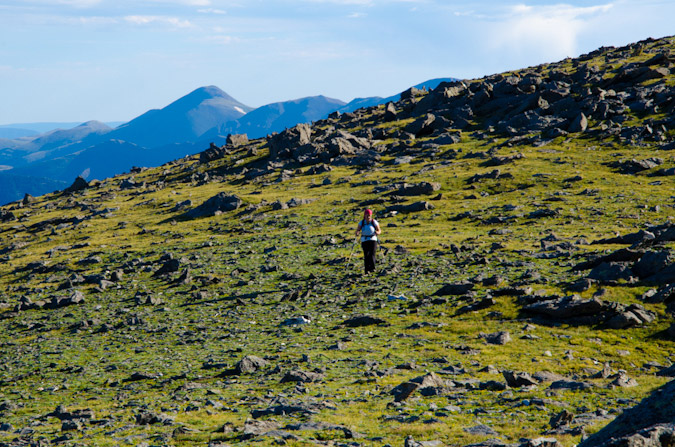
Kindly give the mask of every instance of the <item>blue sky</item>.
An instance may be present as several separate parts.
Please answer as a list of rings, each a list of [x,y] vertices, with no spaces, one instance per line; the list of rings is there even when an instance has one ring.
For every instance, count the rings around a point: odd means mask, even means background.
[[[669,0],[553,2],[549,1],[375,0],[0,0],[0,124],[45,121],[126,121],[152,108],[160,108],[200,86],[216,85],[245,104],[255,107],[274,102],[321,94],[346,101],[362,96],[389,96],[419,82],[438,77],[473,78],[576,56],[603,46],[619,46],[646,38],[674,35],[675,2]]]

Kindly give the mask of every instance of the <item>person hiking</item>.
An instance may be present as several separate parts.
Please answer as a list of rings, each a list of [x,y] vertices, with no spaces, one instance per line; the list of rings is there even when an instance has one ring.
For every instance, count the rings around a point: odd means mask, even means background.
[[[377,235],[381,234],[381,229],[379,224],[373,217],[373,213],[371,209],[365,209],[363,219],[359,223],[356,230],[355,235],[358,236],[360,231],[361,237],[361,244],[364,255],[364,260],[365,274],[375,271],[375,267],[377,243]]]

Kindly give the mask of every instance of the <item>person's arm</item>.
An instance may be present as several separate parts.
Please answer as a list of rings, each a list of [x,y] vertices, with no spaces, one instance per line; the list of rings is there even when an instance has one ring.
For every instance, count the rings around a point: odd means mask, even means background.
[[[381,234],[381,229],[379,223],[378,223],[374,221],[375,231],[376,229],[375,234],[377,235]]]
[[[358,222],[360,223],[357,226],[357,228],[355,232],[355,235],[358,236],[360,231],[361,231],[362,222]]]

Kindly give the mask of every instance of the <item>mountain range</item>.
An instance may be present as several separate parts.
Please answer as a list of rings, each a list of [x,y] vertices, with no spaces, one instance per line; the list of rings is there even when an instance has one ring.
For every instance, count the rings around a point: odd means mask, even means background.
[[[401,96],[357,98],[348,103],[320,95],[270,104],[255,109],[238,101],[216,86],[205,86],[191,92],[161,109],[154,109],[116,127],[97,121],[90,121],[77,125],[66,123],[54,130],[56,123],[20,124],[0,126],[0,204],[21,199],[26,194],[39,195],[63,188],[79,175],[88,179],[109,177],[127,171],[134,166],[157,166],[177,158],[197,153],[213,144],[225,144],[228,134],[245,134],[252,138],[257,138],[292,127],[300,123],[309,123],[326,117],[333,112],[349,113],[361,108],[398,100]],[[451,77],[420,82],[415,88],[431,90],[444,81],[453,81]]]

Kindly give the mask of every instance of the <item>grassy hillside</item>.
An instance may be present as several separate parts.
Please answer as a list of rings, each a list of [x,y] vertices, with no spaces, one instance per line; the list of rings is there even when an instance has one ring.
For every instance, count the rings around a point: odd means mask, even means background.
[[[673,191],[673,100],[675,39],[669,38],[591,53],[581,58],[490,78],[440,86],[430,93],[409,91],[388,115],[384,105],[314,123],[307,142],[294,129],[275,137],[231,144],[197,156],[95,183],[78,193],[45,195],[26,205],[2,207],[0,258],[0,445],[241,445],[399,445],[438,440],[424,445],[468,445],[498,438],[503,446],[549,436],[570,447],[671,379],[658,373],[671,365],[675,344],[668,330],[673,321],[668,304],[649,302],[644,293],[666,288],[646,273],[668,273],[674,242],[656,231],[672,229]],[[354,229],[365,206],[373,208],[382,228],[377,274],[363,277],[359,248],[354,249]],[[541,314],[527,307],[574,295],[586,303],[600,303],[601,311]],[[235,210],[193,219],[184,214],[220,193],[237,196],[243,203]],[[551,122],[537,129],[511,121],[529,110]],[[639,239],[626,258],[626,242],[611,239],[647,230],[656,237]],[[652,319],[619,324],[633,303]],[[575,127],[579,109],[587,98],[595,98],[585,126]],[[630,67],[665,68],[660,77],[629,74]],[[439,184],[416,195],[402,185]],[[623,271],[612,275],[598,268],[603,259]],[[516,110],[534,97],[536,108]],[[406,212],[405,205],[416,203],[422,211]],[[428,113],[434,113],[435,124],[423,126]],[[573,77],[584,69],[597,77]],[[524,88],[535,73],[541,82]],[[567,97],[574,103],[554,107]],[[647,255],[658,259],[645,267]]]

